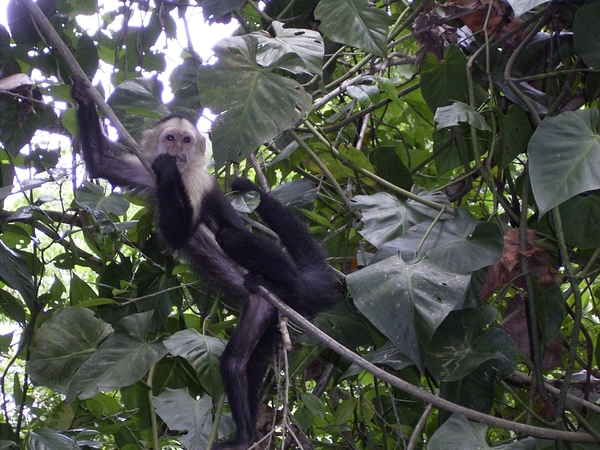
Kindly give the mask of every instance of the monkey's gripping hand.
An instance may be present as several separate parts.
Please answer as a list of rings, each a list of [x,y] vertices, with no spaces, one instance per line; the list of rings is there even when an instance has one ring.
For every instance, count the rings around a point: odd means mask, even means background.
[[[160,154],[151,165],[156,177],[156,194],[158,206],[158,227],[165,240],[174,249],[179,249],[190,239],[193,228],[194,211],[188,194],[174,157],[166,154]]]
[[[74,75],[72,78],[72,86],[71,93],[74,100],[80,105],[87,105],[91,102],[91,98],[89,92],[89,82],[80,76]]]

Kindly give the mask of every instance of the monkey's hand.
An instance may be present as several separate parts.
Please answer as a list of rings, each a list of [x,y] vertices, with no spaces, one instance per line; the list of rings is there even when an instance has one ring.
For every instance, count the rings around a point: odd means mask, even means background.
[[[73,98],[78,104],[83,105],[88,105],[92,101],[89,92],[89,82],[83,78],[74,74],[72,77],[72,86],[71,93]]]
[[[160,154],[154,161],[151,166],[156,176],[159,185],[166,183],[173,182],[181,178],[177,167],[175,158],[167,154]]]
[[[156,194],[158,206],[158,225],[161,233],[169,245],[175,250],[184,246],[189,239],[193,230],[193,220],[194,210],[174,158],[166,154],[161,154],[156,158],[151,167],[156,175]]]

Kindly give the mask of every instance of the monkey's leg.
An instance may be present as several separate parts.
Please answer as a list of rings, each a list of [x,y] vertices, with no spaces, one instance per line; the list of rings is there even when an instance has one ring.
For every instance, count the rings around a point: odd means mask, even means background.
[[[221,373],[232,414],[234,422],[237,428],[234,441],[219,444],[213,448],[220,449],[243,448],[244,445],[250,446],[256,439],[256,423],[258,403],[258,385],[264,374],[255,373],[267,365],[263,361],[266,342],[261,342],[265,335],[270,335],[268,329],[276,327],[277,310],[259,295],[250,295],[248,302],[228,343],[221,357]]]

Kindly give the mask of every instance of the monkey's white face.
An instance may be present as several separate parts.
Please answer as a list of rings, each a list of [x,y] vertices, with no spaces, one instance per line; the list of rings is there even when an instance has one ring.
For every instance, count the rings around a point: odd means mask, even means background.
[[[190,161],[194,158],[196,150],[196,135],[184,129],[167,128],[160,134],[159,145],[159,153],[165,153],[175,158],[178,169],[181,171],[186,165]]]

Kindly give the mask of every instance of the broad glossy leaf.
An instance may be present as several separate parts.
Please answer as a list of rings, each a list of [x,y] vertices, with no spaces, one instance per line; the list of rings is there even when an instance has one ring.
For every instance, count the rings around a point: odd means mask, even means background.
[[[471,373],[486,362],[492,362],[493,369],[499,378],[505,378],[513,372],[516,365],[516,348],[512,340],[505,332],[498,328],[484,328],[495,320],[498,313],[494,307],[488,306],[477,310],[467,309],[450,313],[437,329],[432,339],[426,363],[427,367],[438,380],[450,382],[460,380]]]
[[[499,379],[497,371],[494,368],[494,361],[486,361],[479,366],[472,372],[464,377],[456,381],[440,383],[440,396],[443,398],[452,402],[480,412],[489,413],[494,403],[495,388]],[[445,422],[452,414],[442,410],[440,412],[440,421]]]
[[[545,119],[538,127],[531,139],[529,146],[529,165],[532,188],[541,216],[554,207],[583,192],[600,188],[600,137],[596,131],[599,115],[597,108],[572,112],[565,112],[557,116]]]
[[[348,276],[346,282],[357,307],[373,324],[381,332],[422,370],[433,334],[450,311],[461,307],[469,284],[470,277],[448,272],[425,259],[409,265],[398,256],[393,256],[385,260],[369,266]]]
[[[40,327],[36,333],[36,345],[32,350],[30,359],[27,364],[27,371],[36,384],[47,386],[56,391],[65,393],[73,377],[80,367],[94,352],[98,347],[113,331],[112,327],[95,316],[94,312],[85,308],[67,307],[56,310]]]
[[[121,83],[109,97],[108,103],[131,135],[139,142],[141,140],[144,131],[153,127],[157,120],[167,115],[171,112],[161,101],[163,86],[156,78],[132,78]],[[130,115],[124,112],[130,110]],[[130,109],[135,106],[135,110]]]
[[[468,92],[468,86],[465,67],[467,61],[463,52],[457,46],[449,46],[444,49],[443,61],[439,61],[432,53],[427,53],[423,61],[421,68],[421,90],[424,98],[432,112],[436,111],[438,107],[448,105],[453,101],[466,101]]]
[[[203,335],[194,329],[188,329],[177,332],[163,342],[168,351],[173,355],[185,358],[195,370],[199,379],[210,395],[214,398],[219,398],[223,391],[223,387],[219,367],[219,359],[225,347],[225,342],[221,339]]]
[[[83,363],[75,375],[67,390],[65,402],[69,402],[78,396],[83,399],[94,397],[97,393],[111,391],[133,384],[142,378],[154,364],[167,354],[167,350],[161,342],[148,342],[146,338],[153,312],[146,312],[127,316],[116,325],[114,333]]]
[[[551,0],[507,0],[511,6],[514,12],[515,17],[519,17],[523,14],[540,5],[546,3]]]
[[[107,213],[112,213],[118,216],[124,215],[127,211],[130,204],[122,195],[116,194],[105,195],[104,189],[100,186],[85,180],[80,187],[76,191],[76,202],[82,206],[85,206],[93,210],[99,210]]]
[[[437,129],[448,127],[456,126],[463,122],[471,125],[480,130],[492,131],[486,122],[484,117],[468,104],[461,102],[454,102],[448,106],[440,106],[435,110],[434,119],[437,124]]]
[[[528,116],[522,108],[516,105],[511,105],[508,110],[506,115],[498,115],[500,130],[496,140],[495,158],[498,164],[499,169],[503,169],[511,163],[515,157],[526,150],[532,131]]]
[[[408,359],[399,349],[389,342],[386,342],[382,347],[363,356],[368,361],[379,366],[386,365],[397,371],[403,370],[405,368],[413,365],[413,362]],[[356,375],[364,370],[355,364],[352,364],[343,375],[342,378],[343,379]]]
[[[79,450],[80,448],[74,440],[69,437],[47,428],[38,428],[27,435],[27,448],[31,450]]]
[[[574,18],[573,27],[575,48],[587,66],[600,68],[600,27],[597,26],[600,21],[600,3],[596,2],[592,2],[581,6],[577,11]]]
[[[55,113],[52,106],[47,104],[36,102],[33,103],[34,111],[24,114],[22,103],[15,99],[4,95],[0,95],[0,141],[7,152],[13,156],[17,156],[22,148],[28,143],[36,132],[42,130],[52,130],[55,125],[60,122]]]
[[[313,100],[296,80],[275,73],[278,64],[263,68],[257,61],[258,39],[251,35],[222,39],[213,49],[219,60],[214,65],[203,66],[199,69],[197,81],[202,104],[218,115],[212,126],[212,141],[216,167],[220,167],[228,160],[238,161],[252,152],[260,145],[272,139],[297,124],[308,111]],[[284,58],[281,62],[283,66],[292,59]]]
[[[7,317],[12,320],[18,323],[25,327],[26,321],[26,314],[24,304],[9,292],[8,293],[8,289],[0,289],[0,310],[3,316]]]
[[[0,240],[0,278],[10,287],[18,291],[27,305],[32,309],[35,299],[35,288],[32,274],[28,263],[22,255],[7,246],[4,242]]]
[[[387,52],[387,36],[390,18],[385,11],[373,6],[366,0],[320,0],[314,12],[315,18],[320,21],[319,30],[328,38],[334,41],[355,47],[380,56],[385,56]]]
[[[377,147],[368,154],[369,161],[375,166],[377,175],[394,184],[406,190],[410,190],[414,183],[411,174],[407,167],[403,164],[394,147]]]
[[[211,24],[234,11],[242,8],[246,4],[246,0],[202,0],[202,12],[205,19]]]
[[[405,203],[400,201],[391,195],[386,193],[378,193],[370,196],[364,195],[358,195],[353,198],[353,207],[359,210],[362,214],[361,222],[363,225],[359,232],[364,238],[377,247],[402,235],[407,231],[409,227],[426,219],[426,217],[408,210]]]
[[[428,450],[454,450],[477,449],[482,450],[491,449],[486,440],[487,432],[487,426],[483,424],[470,421],[461,413],[454,413],[433,435],[430,440],[428,446]],[[496,446],[492,447],[495,449],[508,450],[536,450],[536,439],[529,437],[513,443]]]
[[[288,28],[284,28],[281,22],[274,21],[271,25],[275,33],[275,37],[271,37],[269,33],[265,31],[256,32],[252,33],[258,40],[257,62],[263,67],[267,67],[291,54],[296,56],[290,60],[278,66],[283,68],[295,73],[306,72],[318,75],[322,75],[322,69],[324,50],[323,40],[320,34],[316,31],[306,29]]]
[[[374,262],[379,261],[399,252],[402,254],[404,260],[408,261],[425,255],[439,266],[456,273],[468,273],[493,264],[500,256],[504,247],[504,241],[501,229],[496,224],[477,221],[465,208],[457,208],[455,217],[451,219],[440,221],[431,229],[432,221],[428,220],[411,227],[405,234],[383,245],[375,257]],[[415,254],[420,245],[420,254]]]
[[[186,390],[182,389],[177,390],[166,388],[160,395],[153,398],[153,403],[156,409],[156,413],[162,418],[170,430],[180,431],[184,434],[178,438],[186,449],[202,449],[206,448],[213,424],[211,410],[212,412],[212,401],[209,396],[205,396],[197,400],[191,397]]]
[[[600,193],[592,193],[575,196],[559,206],[565,239],[569,244],[582,249],[600,247],[600,215]]]

